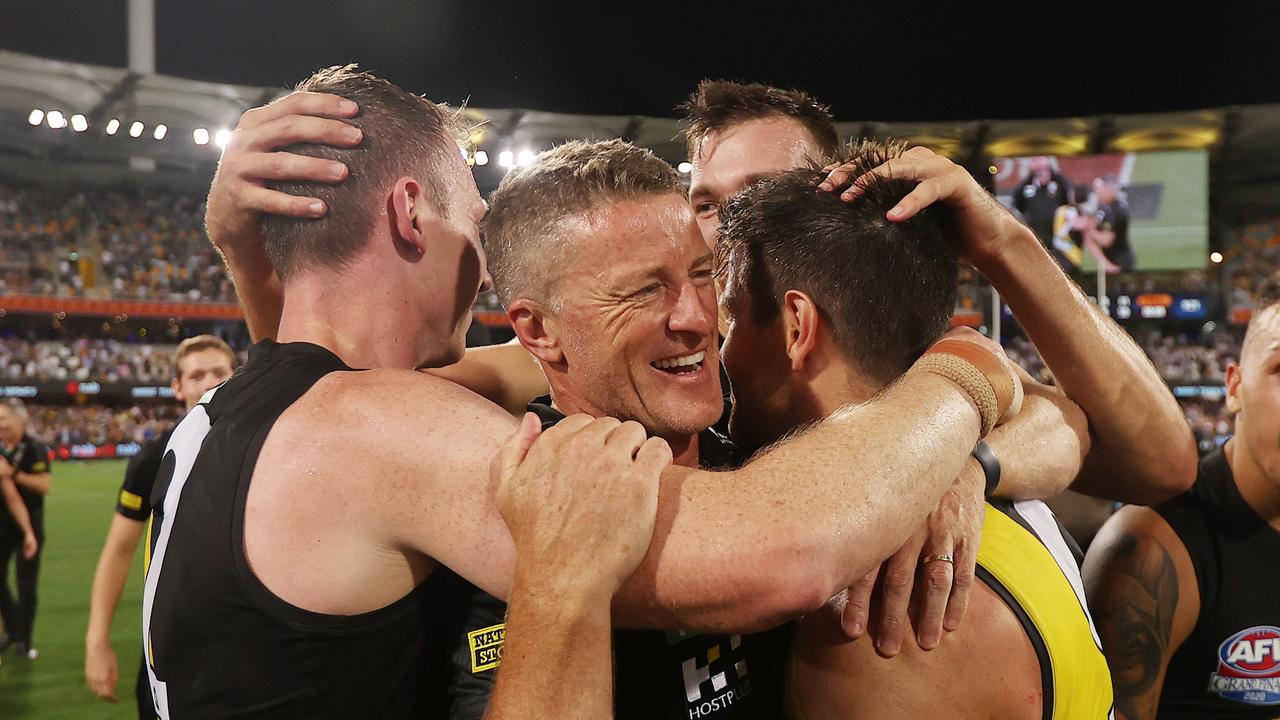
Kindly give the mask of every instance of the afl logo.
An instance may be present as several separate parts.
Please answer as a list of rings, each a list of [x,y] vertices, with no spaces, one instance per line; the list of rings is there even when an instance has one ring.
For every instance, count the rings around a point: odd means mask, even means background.
[[[1257,626],[1239,632],[1225,640],[1219,647],[1219,670],[1211,675],[1210,690],[1227,699],[1258,705],[1280,705],[1280,628],[1272,626]]]

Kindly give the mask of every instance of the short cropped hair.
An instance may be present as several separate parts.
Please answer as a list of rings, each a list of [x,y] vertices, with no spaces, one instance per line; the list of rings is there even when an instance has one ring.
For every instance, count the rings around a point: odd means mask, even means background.
[[[328,210],[323,218],[310,219],[264,214],[261,221],[266,254],[282,281],[307,268],[339,269],[365,246],[385,195],[397,178],[406,174],[420,179],[430,201],[442,214],[448,211],[447,191],[439,176],[448,153],[458,154],[460,129],[452,112],[370,73],[358,71],[355,64],[322,69],[297,85],[296,90],[339,95],[360,105],[358,115],[343,121],[362,130],[362,142],[349,148],[301,143],[281,148],[287,152],[342,162],[350,169],[346,180],[333,184],[305,181],[269,182],[268,187],[291,195],[317,198],[325,202]]]
[[[885,214],[916,186],[916,181],[875,176],[854,202],[842,202],[838,193],[814,191],[826,174],[816,167],[791,171],[756,184],[735,196],[720,209],[719,268],[733,272],[724,278],[731,313],[749,313],[758,324],[771,323],[778,317],[785,292],[795,289],[807,293],[817,304],[836,344],[867,378],[886,385],[907,370],[931,343],[947,330],[956,303],[958,267],[955,251],[959,235],[948,208],[933,204],[906,222],[888,222]],[[902,153],[905,144],[863,141],[841,152],[839,160],[853,163],[854,178]]]
[[[488,266],[498,296],[505,305],[516,297],[527,297],[544,303],[553,300],[555,271],[567,260],[568,232],[566,222],[581,218],[607,204],[669,193],[683,197],[684,188],[674,168],[648,150],[616,139],[600,141],[573,140],[541,154],[531,165],[508,172],[490,199],[490,209],[484,228]]]
[[[685,114],[685,128],[686,146],[689,159],[695,158],[706,136],[747,121],[776,117],[789,118],[800,123],[812,137],[824,159],[833,157],[838,149],[839,140],[830,109],[805,92],[793,89],[782,89],[762,84],[706,79],[701,81],[693,94],[677,108]]]
[[[1277,270],[1262,281],[1258,286],[1254,294],[1256,309],[1259,313],[1275,305],[1280,304],[1280,270]]]
[[[234,368],[236,360],[234,351],[225,341],[215,335],[203,334],[184,339],[178,346],[174,354],[175,372],[179,380],[183,373],[181,364],[186,357],[194,353],[206,350],[217,350],[226,354],[232,367]]]

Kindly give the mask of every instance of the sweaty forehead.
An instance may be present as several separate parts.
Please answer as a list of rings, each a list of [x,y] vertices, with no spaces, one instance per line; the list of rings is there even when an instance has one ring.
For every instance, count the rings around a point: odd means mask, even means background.
[[[1253,319],[1248,328],[1245,343],[1242,349],[1242,361],[1256,359],[1260,361],[1275,354],[1280,353],[1280,303],[1262,310]]]
[[[811,158],[817,158],[818,150],[807,130],[798,121],[779,117],[747,121],[707,135],[703,140],[693,161],[691,196],[708,196],[719,198],[732,194],[744,188],[754,178],[776,174],[799,167]]]

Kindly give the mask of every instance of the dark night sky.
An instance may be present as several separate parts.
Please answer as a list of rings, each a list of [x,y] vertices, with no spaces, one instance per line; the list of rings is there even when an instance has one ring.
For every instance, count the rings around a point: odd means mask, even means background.
[[[157,68],[160,73],[224,82],[287,87],[319,66],[354,61],[432,99],[491,107],[514,107],[582,113],[673,115],[672,108],[701,77],[727,77],[803,87],[829,102],[841,119],[911,120],[1040,117],[1155,111],[1280,101],[1279,13],[1233,3],[1143,2],[1144,12],[1117,10],[1123,0],[1105,4],[1055,3],[1052,17],[1028,12],[1050,3],[939,2],[935,3],[773,2],[786,10],[752,16],[748,3],[518,3],[388,0],[157,0]],[[116,66],[126,65],[125,0],[1,0],[0,47],[51,57]]]

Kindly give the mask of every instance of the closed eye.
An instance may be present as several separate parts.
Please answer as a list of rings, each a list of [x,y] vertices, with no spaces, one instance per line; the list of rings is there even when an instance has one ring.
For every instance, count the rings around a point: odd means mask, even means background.
[[[627,299],[632,300],[640,300],[652,295],[660,289],[661,285],[655,283],[644,287],[630,294]]]

